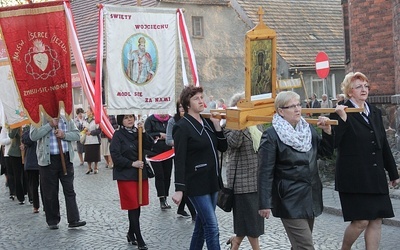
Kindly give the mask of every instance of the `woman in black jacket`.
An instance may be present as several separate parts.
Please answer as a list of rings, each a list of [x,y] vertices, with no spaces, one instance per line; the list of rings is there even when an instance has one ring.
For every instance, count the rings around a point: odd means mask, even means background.
[[[40,205],[39,194],[39,183],[40,185],[39,176],[39,166],[37,158],[36,150],[37,142],[30,139],[29,134],[30,129],[30,124],[23,128],[21,140],[22,144],[25,151],[25,157],[24,168],[26,172],[27,176],[28,191],[32,198],[33,209],[33,213],[38,213]]]
[[[343,104],[336,107],[336,118],[340,123],[334,128],[335,134],[335,145],[337,149],[335,188],[339,193],[344,221],[351,221],[345,231],[342,244],[342,250],[351,249],[352,245],[364,230],[365,249],[378,249],[380,241],[382,218],[389,218],[394,216],[392,205],[389,195],[388,182],[385,169],[389,177],[389,185],[395,186],[400,182],[395,161],[387,139],[381,111],[376,107],[366,102],[369,92],[369,85],[367,77],[359,72],[347,74],[341,85],[342,90],[348,100]],[[348,107],[365,109],[359,113],[347,113],[343,110]]]
[[[322,130],[322,140],[313,126],[307,123],[301,115],[301,108],[300,97],[297,93],[290,91],[278,93],[275,102],[275,108],[277,112],[273,117],[272,126],[263,133],[259,150],[259,184],[258,188],[259,200],[259,214],[265,218],[269,218],[271,210],[275,217],[280,217],[284,226],[293,249],[314,249],[312,235],[314,219],[322,213],[323,206],[322,195],[322,184],[318,173],[317,162],[318,156],[330,156],[333,152],[333,136],[331,136],[331,126],[326,124],[329,118],[320,116],[317,124]]]
[[[128,210],[129,226],[129,230],[127,234],[127,241],[134,245],[138,244],[138,249],[148,249],[141,234],[139,219],[141,206],[149,205],[149,188],[147,175],[147,171],[142,171],[142,203],[139,203],[139,186],[138,188],[139,173],[138,169],[143,169],[145,163],[141,160],[138,160],[138,132],[134,125],[135,125],[135,115],[117,115],[117,122],[120,127],[114,134],[111,142],[110,149],[111,156],[114,163],[113,174],[113,179],[117,181],[120,198],[121,209]],[[143,137],[143,149],[150,148],[151,146],[151,140],[144,132]],[[138,126],[143,126],[139,122]]]
[[[166,145],[166,132],[168,121],[171,117],[167,114],[155,114],[148,117],[145,122],[145,129],[149,136],[154,140],[154,144],[151,148],[151,156],[153,156],[162,153],[171,149],[173,147]],[[151,164],[154,170],[155,176],[155,185],[160,202],[160,208],[163,210],[172,208],[167,201],[167,197],[169,196],[169,192],[171,180],[173,161],[172,157],[163,161],[157,162],[152,162]]]
[[[183,193],[187,195],[197,211],[194,230],[190,246],[190,250],[202,250],[205,239],[208,249],[216,250],[220,249],[218,224],[215,212],[218,192],[221,187],[221,183],[220,170],[218,156],[218,151],[223,152],[227,150],[228,145],[220,124],[220,120],[213,117],[209,119],[204,119],[200,114],[204,109],[203,89],[200,87],[189,86],[184,89],[181,94],[180,99],[185,112],[184,116],[175,125],[173,129],[173,134],[175,153],[175,193],[172,198],[177,205],[182,201]]]

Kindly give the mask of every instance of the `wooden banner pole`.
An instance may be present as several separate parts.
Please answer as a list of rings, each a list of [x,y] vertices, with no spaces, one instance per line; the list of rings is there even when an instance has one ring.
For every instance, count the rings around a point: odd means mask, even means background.
[[[142,148],[143,134],[143,129],[140,125],[138,128],[138,146],[139,150],[138,155],[138,160],[141,161],[143,160]],[[139,199],[139,205],[143,204],[142,203],[142,173],[143,175],[142,171],[143,171],[142,169],[138,169],[138,181]]]

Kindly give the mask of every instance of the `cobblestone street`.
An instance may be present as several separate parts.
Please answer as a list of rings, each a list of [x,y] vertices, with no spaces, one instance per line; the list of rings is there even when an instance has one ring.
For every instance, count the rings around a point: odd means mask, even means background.
[[[33,214],[32,204],[18,205],[18,201],[11,201],[8,197],[8,191],[5,187],[5,178],[1,175],[0,182],[0,249],[137,249],[126,242],[126,236],[128,224],[126,211],[120,210],[119,200],[116,183],[112,178],[112,170],[105,168],[104,162],[100,163],[99,174],[86,175],[86,166],[80,166],[75,158],[75,189],[82,220],[86,220],[87,225],[77,229],[68,229],[66,219],[64,199],[60,186],[61,215],[62,221],[58,230],[49,230],[46,225],[44,213],[40,208],[39,214]],[[194,225],[190,219],[178,218],[176,214],[176,206],[172,204],[172,209],[165,211],[160,211],[158,199],[155,194],[154,180],[151,179],[150,184],[151,196],[150,205],[142,208],[141,219],[142,233],[149,249],[176,249],[180,250],[188,249]],[[339,249],[342,236],[347,223],[343,223],[343,218],[326,212],[315,220],[314,237],[316,249]],[[265,234],[260,237],[261,249],[291,249],[280,220],[275,218],[269,218],[265,224]],[[400,227],[383,225],[382,234],[381,249],[400,249]],[[231,213],[226,213],[217,208],[220,231],[220,240],[222,249],[227,249],[225,242],[233,233]],[[352,249],[365,249],[362,236]],[[241,249],[251,249],[246,238],[242,244]],[[333,193],[332,189],[326,189],[323,194],[328,197],[327,192]]]

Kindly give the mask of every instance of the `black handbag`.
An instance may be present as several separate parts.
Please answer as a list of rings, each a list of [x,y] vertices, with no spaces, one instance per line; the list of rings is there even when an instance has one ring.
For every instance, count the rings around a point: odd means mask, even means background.
[[[154,178],[155,176],[155,174],[152,168],[148,162],[146,162],[145,165],[145,170],[147,173],[147,177],[150,178]]]
[[[226,212],[231,212],[233,207],[234,201],[234,186],[236,178],[236,174],[237,166],[235,168],[235,172],[234,177],[233,184],[232,188],[230,188],[222,187],[222,188],[218,193],[218,195],[217,206]],[[222,153],[221,155],[221,169],[222,167]]]
[[[217,206],[226,212],[231,212],[232,208],[233,208],[234,196],[234,190],[232,189],[223,187],[218,193],[218,197]]]

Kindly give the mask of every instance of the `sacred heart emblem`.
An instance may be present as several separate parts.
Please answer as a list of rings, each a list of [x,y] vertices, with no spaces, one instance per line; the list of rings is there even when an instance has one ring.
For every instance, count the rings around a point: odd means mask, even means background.
[[[43,71],[47,68],[48,62],[48,55],[44,53],[38,53],[33,56],[33,59],[36,65]]]

